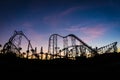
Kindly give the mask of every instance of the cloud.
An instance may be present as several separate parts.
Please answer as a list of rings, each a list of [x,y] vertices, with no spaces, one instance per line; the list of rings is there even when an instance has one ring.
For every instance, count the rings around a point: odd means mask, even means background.
[[[67,31],[73,32],[80,31],[80,29],[81,25],[77,24],[79,25],[69,26],[71,27],[64,29]]]
[[[106,31],[106,29],[101,25],[97,25],[99,26],[91,27],[86,27],[80,28],[80,32],[81,32],[85,35],[87,36],[85,38],[84,36],[84,40],[87,42],[90,41],[94,39],[96,39],[104,35]]]
[[[59,16],[63,16],[62,17],[71,13],[81,8],[78,6],[77,7],[73,7],[69,8],[66,10],[60,13]]]
[[[84,27],[80,28],[80,31],[85,34],[88,35],[93,36],[91,37],[96,38],[104,34],[105,30],[105,28],[101,25],[96,25],[98,26],[90,27]]]
[[[82,7],[78,6],[76,7],[72,7],[65,10],[56,14],[49,15],[44,17],[43,20],[44,23],[54,27],[56,26],[61,22],[63,22],[63,18],[67,15],[68,15],[76,11],[81,9],[85,9],[85,7]]]
[[[88,42],[98,38],[104,35],[107,30],[107,28],[104,28],[106,27],[102,24],[98,24],[91,26],[87,26],[83,27],[79,25],[73,26],[68,27],[70,28],[65,29],[66,31],[73,32],[78,32],[82,35],[82,39],[86,42]],[[83,37],[83,35],[84,35],[84,36]]]

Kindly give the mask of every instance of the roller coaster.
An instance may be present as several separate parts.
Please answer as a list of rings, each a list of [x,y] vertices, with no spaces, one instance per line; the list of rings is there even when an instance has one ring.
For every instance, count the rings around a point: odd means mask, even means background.
[[[14,31],[14,33],[10,38],[7,43],[5,43],[4,47],[3,45],[3,50],[2,51],[4,54],[9,53],[14,53],[18,55],[21,55],[22,51],[21,53],[22,47],[21,48],[22,38],[26,38],[25,39],[27,43],[26,42],[27,46],[26,44],[27,48],[26,52],[27,54],[31,52],[29,51],[31,51],[33,55],[35,52],[30,42],[30,41],[25,35],[22,31]],[[28,56],[29,55],[27,55],[27,56]]]
[[[22,53],[21,51],[23,47],[21,47],[21,44],[24,37],[24,41],[25,39],[26,41],[27,46],[26,49],[27,57],[31,51],[32,56],[33,55],[35,55],[37,56],[35,57],[39,57],[38,58],[44,54],[46,60],[50,59],[63,58],[69,59],[73,59],[73,60],[77,58],[75,57],[95,57],[93,56],[98,55],[106,53],[112,53],[117,52],[117,42],[114,42],[108,45],[98,48],[93,48],[87,44],[79,38],[73,34],[70,34],[66,36],[62,36],[58,34],[52,34],[49,38],[48,49],[48,53],[46,53],[46,54],[42,52],[40,53],[41,55],[38,54],[36,55],[36,53],[35,49],[33,48],[31,43],[30,41],[22,31],[14,31],[14,33],[10,38],[7,43],[5,43],[4,47],[3,45],[2,53],[6,54],[7,53],[14,53],[18,55],[21,55]],[[41,50],[42,51],[42,47]]]
[[[117,52],[117,42],[114,42],[108,45],[98,48],[94,49],[87,44],[83,41],[73,34],[70,34],[66,36],[62,36],[58,34],[52,34],[49,39],[48,52],[48,53],[53,56],[51,57],[52,59],[57,58],[71,58],[73,59],[77,57],[84,56],[88,57],[92,57],[96,55],[107,53],[113,52]],[[61,41],[58,40],[62,39],[61,40]]]

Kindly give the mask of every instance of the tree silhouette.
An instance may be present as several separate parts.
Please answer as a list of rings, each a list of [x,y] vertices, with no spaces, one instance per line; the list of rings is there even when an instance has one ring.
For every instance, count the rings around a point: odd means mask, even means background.
[[[2,47],[1,43],[0,46],[1,47]]]
[[[0,45],[0,49],[2,47],[1,43]],[[0,52],[1,54],[1,49]]]

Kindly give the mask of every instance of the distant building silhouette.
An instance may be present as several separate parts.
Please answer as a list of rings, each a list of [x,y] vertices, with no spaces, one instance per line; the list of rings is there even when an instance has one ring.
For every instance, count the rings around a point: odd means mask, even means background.
[[[42,60],[43,58],[43,48],[42,46],[40,51],[41,57]]]

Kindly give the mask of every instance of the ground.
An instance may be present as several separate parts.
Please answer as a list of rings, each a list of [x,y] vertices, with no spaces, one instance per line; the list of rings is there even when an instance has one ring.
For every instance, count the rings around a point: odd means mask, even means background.
[[[0,56],[0,65],[3,71],[12,72],[17,72],[15,71],[20,72],[120,72],[120,54],[118,53],[107,53],[105,54],[99,55],[92,58],[88,58],[82,57],[77,58],[77,60],[62,59],[46,60],[31,59],[27,59],[19,58],[12,54],[3,55],[2,53]]]

